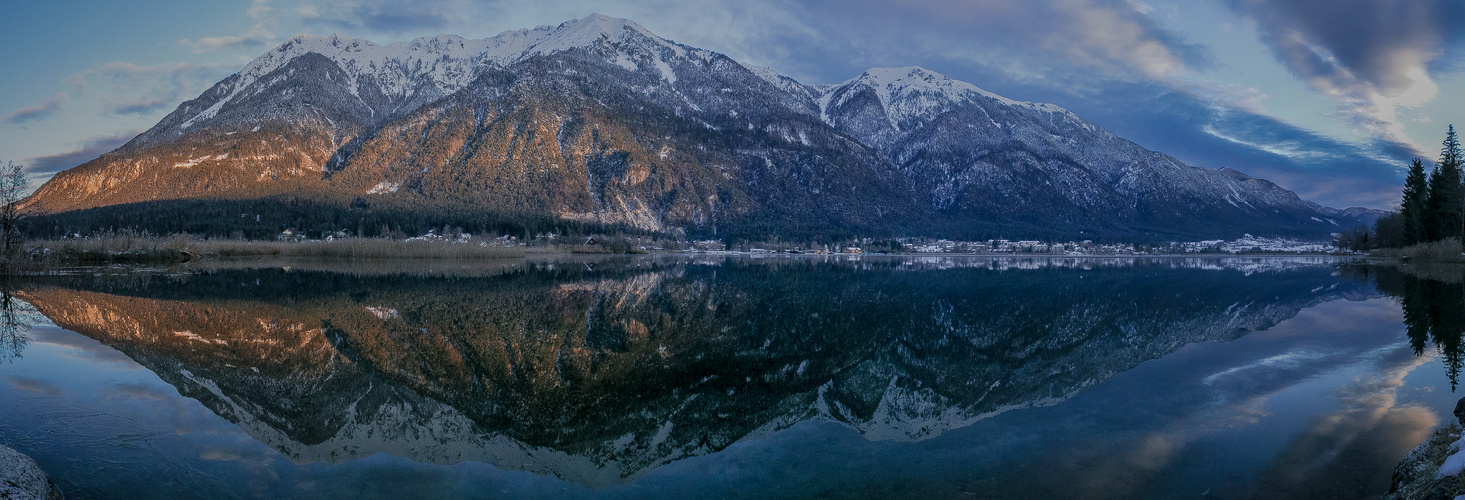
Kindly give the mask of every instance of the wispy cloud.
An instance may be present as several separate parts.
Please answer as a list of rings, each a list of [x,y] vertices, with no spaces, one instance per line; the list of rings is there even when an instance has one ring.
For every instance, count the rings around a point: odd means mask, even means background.
[[[1434,100],[1440,91],[1433,76],[1449,46],[1465,38],[1465,4],[1456,0],[1227,0],[1228,6],[1254,23],[1261,40],[1271,48],[1276,59],[1316,92],[1339,102],[1342,116],[1365,134],[1377,135],[1391,141],[1409,144],[1396,111],[1398,107],[1418,107]]]
[[[1017,64],[1014,70],[1040,79],[1052,70],[1080,70],[1099,78],[1174,78],[1193,68],[1207,66],[1212,62],[1207,50],[1162,27],[1154,19],[1147,4],[1120,0],[1063,0],[1052,2],[1034,2],[1023,0],[972,0],[955,2],[940,0],[815,0],[800,3],[778,2],[807,29],[769,37],[789,56],[811,63],[827,65],[829,61],[862,59],[873,65],[888,65],[915,60],[948,60],[991,65]],[[756,20],[744,18],[738,26],[754,24]],[[810,58],[819,51],[831,53]]]
[[[180,39],[176,43],[181,46],[190,47],[195,54],[224,50],[258,48],[274,43],[278,37],[269,29],[278,23],[278,19],[274,16],[275,10],[269,4],[269,0],[254,0],[250,8],[246,11],[246,15],[256,22],[251,27],[236,35],[230,35],[207,37],[196,39]]]
[[[33,158],[26,161],[26,172],[34,174],[54,173],[71,168],[96,158],[121,146],[142,132],[137,130],[126,130],[101,135],[82,140],[70,145],[68,150],[50,155]]]
[[[455,2],[437,1],[391,1],[378,0],[340,4],[330,3],[320,5],[302,5],[296,12],[306,24],[318,24],[348,31],[368,30],[383,33],[397,34],[427,30],[446,30],[464,18]]]
[[[44,119],[49,117],[62,108],[62,102],[65,98],[65,93],[59,93],[45,102],[33,106],[25,107],[14,110],[5,116],[4,121],[14,124],[20,124]]]
[[[1038,100],[1068,102],[1076,113],[1144,146],[1176,157],[1190,165],[1205,168],[1229,167],[1272,182],[1297,193],[1303,199],[1335,207],[1360,206],[1385,209],[1397,204],[1403,172],[1411,153],[1399,154],[1408,148],[1389,141],[1349,142],[1297,126],[1257,110],[1235,105],[1230,99],[1218,99],[1211,94],[1160,82],[1093,81],[1082,91],[1087,94],[1075,98],[1069,81],[1060,79],[1047,85],[1022,87],[1023,92]]]
[[[107,112],[118,115],[146,115],[175,106],[185,100],[195,97],[228,73],[231,66],[211,64],[167,63],[152,65],[139,65],[131,62],[113,61],[67,77],[65,81],[78,91],[88,91],[96,93],[104,105]]]
[[[190,47],[195,54],[228,49],[249,48],[258,48],[274,42],[277,38],[273,32],[261,29],[248,31],[239,35],[234,35],[211,37],[205,37],[193,40],[181,39],[176,43],[181,46]]]
[[[37,378],[13,375],[3,378],[7,383],[16,389],[50,395],[57,395],[63,392],[61,387],[49,381]]]
[[[942,35],[997,44],[1002,49],[1045,53],[1085,67],[1109,70],[1129,70],[1154,80],[1174,77],[1189,68],[1210,62],[1205,49],[1185,41],[1182,36],[1161,28],[1150,15],[1152,9],[1147,5],[1132,1],[1086,0],[1065,0],[1054,2],[1034,2],[1018,0],[986,0],[954,3],[935,0],[901,0],[892,4],[897,7],[908,7],[920,15],[919,21],[952,30]]]

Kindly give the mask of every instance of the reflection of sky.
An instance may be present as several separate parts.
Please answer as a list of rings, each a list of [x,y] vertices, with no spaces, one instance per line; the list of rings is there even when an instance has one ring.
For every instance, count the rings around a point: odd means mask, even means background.
[[[643,486],[712,494],[746,484],[799,485],[809,495],[855,490],[877,495],[948,497],[969,493],[1058,498],[1198,497],[1207,492],[1218,498],[1254,495],[1262,484],[1276,497],[1291,497],[1288,490],[1337,498],[1360,496],[1355,487],[1384,492],[1392,466],[1450,412],[1454,399],[1440,366],[1412,354],[1403,334],[1398,306],[1386,299],[1361,302],[1336,301],[1311,308],[1269,330],[1254,333],[1233,342],[1194,344],[1161,359],[1146,362],[1056,406],[1010,412],[922,443],[870,443],[836,425],[807,423],[763,440],[738,444],[721,454],[670,464],[639,480]]]
[[[674,462],[627,484],[593,491],[549,477],[502,471],[477,462],[438,467],[380,454],[341,465],[294,464],[112,349],[90,339],[52,327],[37,328],[23,359],[0,367],[0,399],[17,403],[0,406],[0,441],[31,454],[69,490],[115,495],[170,496],[185,492],[226,492],[243,497],[316,496],[379,498],[447,495],[497,497],[736,497],[850,495],[942,498],[977,492],[1001,496],[1120,497],[1247,496],[1266,491],[1285,498],[1296,492],[1358,497],[1359,489],[1385,490],[1391,465],[1450,413],[1454,400],[1438,362],[1413,356],[1405,339],[1399,308],[1392,300],[1336,301],[1313,307],[1274,327],[1228,343],[1195,344],[1112,377],[1093,388],[1053,407],[1013,411],[919,443],[871,441],[836,423],[805,422],[765,438],[738,443],[720,453]]]

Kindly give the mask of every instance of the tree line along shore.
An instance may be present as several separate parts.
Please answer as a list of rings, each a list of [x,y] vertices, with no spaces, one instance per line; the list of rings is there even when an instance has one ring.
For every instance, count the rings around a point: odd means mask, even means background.
[[[1337,235],[1334,245],[1348,250],[1367,251],[1379,256],[1431,262],[1465,262],[1461,242],[1465,234],[1465,180],[1462,176],[1462,151],[1455,129],[1450,125],[1442,145],[1439,159],[1427,173],[1424,159],[1414,158],[1410,164],[1404,186],[1399,210],[1379,219],[1373,227],[1355,227]]]

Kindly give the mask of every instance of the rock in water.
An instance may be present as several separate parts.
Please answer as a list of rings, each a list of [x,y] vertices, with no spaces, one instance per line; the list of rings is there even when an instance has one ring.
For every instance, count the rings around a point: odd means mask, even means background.
[[[1460,398],[1453,412],[1459,423],[1450,422],[1441,427],[1424,442],[1409,453],[1394,470],[1390,492],[1383,496],[1383,500],[1445,500],[1456,498],[1465,493],[1465,485],[1457,474],[1441,477],[1440,470],[1447,459],[1459,451],[1453,447],[1461,438],[1462,427],[1465,423],[1465,398]]]
[[[0,446],[0,500],[58,500],[62,498],[61,492],[33,459],[6,446]]]

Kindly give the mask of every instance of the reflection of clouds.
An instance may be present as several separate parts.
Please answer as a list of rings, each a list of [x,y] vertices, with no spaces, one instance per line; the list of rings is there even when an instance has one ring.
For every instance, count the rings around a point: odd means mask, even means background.
[[[1279,370],[1286,370],[1295,369],[1303,366],[1305,362],[1325,358],[1326,354],[1315,352],[1303,351],[1299,352],[1291,352],[1268,357],[1256,362],[1228,369],[1211,375],[1201,381],[1206,385],[1214,385],[1216,382],[1234,375],[1258,369]]]
[[[144,368],[119,351],[94,340],[76,333],[53,327],[43,327],[31,330],[32,341],[37,344],[46,344],[66,348],[59,351],[60,355],[75,359],[83,359],[118,365],[123,368],[136,369]]]
[[[1398,406],[1398,388],[1404,385],[1404,377],[1431,358],[1414,356],[1405,345],[1393,345],[1372,358],[1372,376],[1361,377],[1335,391],[1341,409],[1314,418],[1306,429],[1293,435],[1291,440],[1260,473],[1256,489],[1243,496],[1267,498],[1356,498],[1371,492],[1387,490],[1393,464],[1440,423],[1432,412],[1419,406]],[[1148,495],[1156,476],[1185,458],[1187,446],[1204,439],[1209,427],[1243,428],[1260,424],[1272,414],[1264,408],[1276,393],[1271,391],[1209,412],[1202,412],[1174,422],[1167,427],[1126,440],[1117,454],[1091,457],[1083,465],[1085,472],[1076,476],[1078,497],[1117,498]],[[1314,370],[1298,370],[1294,367],[1278,370],[1289,374],[1294,383],[1307,378]],[[1276,366],[1281,363],[1251,363],[1249,367]]]
[[[1078,476],[1075,490],[1077,498],[1129,498],[1149,496],[1144,494],[1156,473],[1168,468],[1193,437],[1182,430],[1149,434],[1130,444],[1128,449],[1112,456],[1094,457],[1093,463],[1087,464],[1086,471]]]
[[[1099,436],[1102,446],[1082,445],[1056,451],[1053,467],[1072,484],[1073,496],[1091,498],[1174,497],[1176,476],[1204,461],[1216,470],[1206,473],[1213,497],[1352,498],[1388,489],[1388,477],[1374,478],[1374,471],[1387,476],[1395,462],[1434,427],[1437,418],[1425,408],[1398,405],[1398,390],[1407,374],[1430,359],[1415,358],[1407,344],[1384,332],[1399,330],[1401,321],[1398,305],[1385,299],[1362,302],[1330,302],[1310,308],[1264,332],[1253,333],[1233,343],[1201,346],[1204,350],[1151,365],[1140,384],[1127,390],[1146,394],[1129,417],[1141,422],[1134,432],[1110,439]],[[1338,406],[1318,405],[1315,394],[1319,381],[1331,384]],[[1241,490],[1253,477],[1266,479],[1260,490]],[[1293,437],[1285,446],[1264,436]],[[1354,374],[1353,380],[1332,377],[1339,374]],[[1298,414],[1321,416],[1297,421]]]
[[[199,456],[205,460],[216,461],[235,461],[240,459],[243,457],[234,450],[221,448],[212,449],[206,450]]]
[[[1306,430],[1294,436],[1286,447],[1262,473],[1257,495],[1285,498],[1315,497],[1324,498],[1358,497],[1371,491],[1385,491],[1390,481],[1389,466],[1427,436],[1439,423],[1437,417],[1427,409],[1415,406],[1397,406],[1397,389],[1404,384],[1404,378],[1417,367],[1428,361],[1428,357],[1415,357],[1407,348],[1398,348],[1377,360],[1377,375],[1359,379],[1336,391],[1341,407],[1338,411],[1317,417]],[[1358,471],[1377,471],[1373,474],[1362,474]]]
[[[166,388],[153,385],[137,383],[119,383],[111,386],[106,390],[110,393],[133,399],[146,399],[160,401],[166,401],[178,397],[177,392],[170,387]]]
[[[1225,427],[1239,427],[1258,424],[1262,418],[1273,416],[1273,412],[1265,408],[1269,397],[1265,395],[1247,399],[1231,407],[1232,413],[1229,418],[1218,419],[1218,425]]]
[[[8,376],[3,379],[16,389],[50,395],[56,395],[62,392],[61,388],[47,381],[33,378],[16,376]]]

